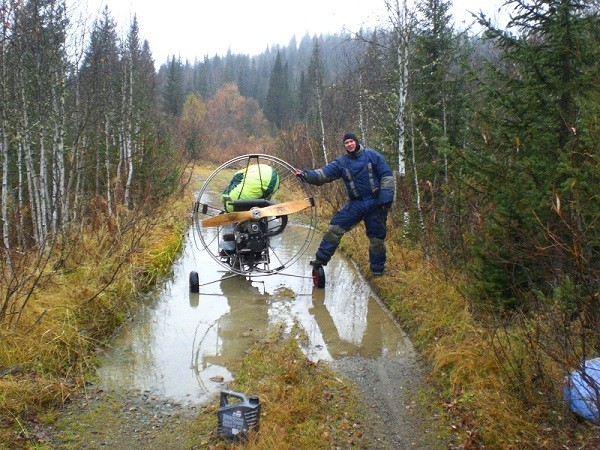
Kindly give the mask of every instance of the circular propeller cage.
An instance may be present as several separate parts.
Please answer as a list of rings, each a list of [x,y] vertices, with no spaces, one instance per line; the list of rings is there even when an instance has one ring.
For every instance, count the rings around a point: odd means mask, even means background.
[[[313,238],[316,222],[316,208],[309,185],[296,176],[294,167],[277,157],[261,154],[251,154],[237,157],[228,161],[220,166],[210,174],[197,194],[192,214],[194,229],[203,248],[207,250],[211,257],[227,270],[240,275],[251,276],[270,275],[281,271],[293,264],[305,253]],[[231,205],[227,211],[222,194],[236,173],[243,172],[253,165],[257,165],[261,178],[263,165],[267,165],[276,170],[279,177],[279,187],[265,204],[264,199],[257,202],[255,209],[267,205],[275,205],[307,199],[309,206],[301,210],[281,216],[271,216],[215,226],[204,226],[202,221],[231,211]],[[293,245],[282,245],[282,241],[293,227]],[[247,204],[242,210],[248,210]]]

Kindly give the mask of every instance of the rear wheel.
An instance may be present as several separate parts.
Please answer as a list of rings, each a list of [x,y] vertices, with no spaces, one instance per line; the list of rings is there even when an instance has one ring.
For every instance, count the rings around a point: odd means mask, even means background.
[[[197,272],[193,271],[191,271],[189,277],[189,288],[191,293],[199,293],[199,276]]]
[[[322,266],[317,266],[312,268],[312,274],[314,287],[320,288],[324,288],[325,286],[325,274],[324,270]]]

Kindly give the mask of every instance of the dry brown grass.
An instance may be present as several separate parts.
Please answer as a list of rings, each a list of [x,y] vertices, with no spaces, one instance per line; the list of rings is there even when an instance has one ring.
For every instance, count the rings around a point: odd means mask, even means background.
[[[37,284],[24,285],[31,294],[18,320],[0,327],[0,416],[0,446],[14,447],[25,446],[29,438],[27,422],[48,409],[60,406],[73,391],[82,385],[94,368],[96,352],[135,306],[140,293],[156,282],[161,275],[167,273],[182,244],[183,231],[187,227],[191,197],[186,196],[166,205],[151,217],[144,213],[123,215],[79,236],[74,247],[69,249],[68,258],[64,258],[64,253],[50,256],[42,281]],[[23,277],[28,281],[35,277]]]
[[[369,448],[360,421],[361,414],[356,400],[359,396],[350,383],[333,372],[327,364],[310,362],[299,349],[297,338],[302,339],[297,330],[287,337],[277,333],[253,348],[236,374],[236,379],[231,389],[259,397],[261,403],[260,432],[251,434],[246,442],[235,445],[216,436],[216,421],[217,405],[208,406],[198,417],[196,425],[190,432],[190,445],[216,449],[235,448],[244,448],[248,450],[282,449]]]
[[[56,269],[44,284],[35,290],[18,327],[0,328],[0,379],[0,446],[13,447],[28,441],[28,427],[26,421],[37,414],[62,403],[92,371],[95,351],[135,305],[137,292],[152,284],[169,266],[181,243],[182,232],[187,225],[192,199],[189,195],[152,213],[138,228],[127,227],[127,222],[105,224],[83,237],[67,259],[50,263]],[[464,448],[594,448],[589,438],[598,429],[558,418],[549,422],[547,407],[536,383],[536,368],[531,362],[543,360],[551,374],[558,378],[561,371],[530,345],[527,328],[506,328],[500,336],[494,328],[475,319],[460,288],[461,276],[443,277],[435,266],[426,264],[420,251],[408,248],[401,238],[400,230],[392,228],[389,236],[387,273],[382,277],[369,280],[377,293],[403,325],[430,368],[431,379],[440,387],[441,400],[455,419],[456,431],[461,433]],[[253,440],[248,448],[280,448],[280,442],[303,442],[305,448],[363,445],[355,416],[341,413],[335,398],[354,411],[349,402],[356,396],[322,366],[309,364],[298,352],[298,348],[275,337],[269,345],[255,351],[242,370],[235,387],[242,391],[259,394],[271,417],[263,418],[259,441]],[[342,249],[357,262],[362,271],[368,274],[367,241],[360,226],[343,238]],[[334,203],[318,200],[319,217],[325,222]],[[202,416],[208,421],[205,430],[213,430],[215,409]],[[212,168],[205,168],[197,172],[199,181],[207,176]],[[139,230],[135,238],[127,230]],[[212,439],[207,431],[205,444]],[[115,277],[115,268],[123,268]],[[556,417],[566,412],[556,410]],[[515,390],[515,379],[521,382]]]
[[[523,323],[510,327],[498,328],[480,314],[475,317],[463,292],[464,279],[460,273],[451,274],[425,262],[422,252],[407,245],[402,238],[402,230],[392,225],[389,231],[387,273],[382,277],[369,280],[380,298],[386,303],[392,313],[409,333],[413,342],[430,368],[430,378],[439,388],[442,402],[449,413],[453,415],[455,431],[461,436],[463,448],[594,448],[594,433],[597,428],[586,423],[576,423],[565,409],[560,407],[560,392],[561,369],[534,345],[529,337],[535,325]],[[340,249],[355,261],[363,273],[368,274],[368,244],[363,227],[359,226],[344,237]],[[324,186],[317,192],[317,206],[320,226],[325,227],[332,212],[340,206],[335,188]],[[557,382],[540,390],[536,364],[543,364],[548,372]],[[261,445],[251,448],[269,448],[269,444],[262,440]]]
[[[533,324],[521,324],[499,330],[482,316],[475,318],[461,289],[462,278],[459,274],[445,275],[433,265],[426,263],[420,250],[407,248],[401,237],[401,230],[392,228],[387,242],[388,260],[384,277],[370,279],[376,292],[407,331],[420,353],[429,364],[431,378],[440,388],[446,407],[455,417],[455,429],[462,434],[465,448],[574,448],[594,448],[594,426],[589,424],[577,424],[560,403],[561,370],[539,349],[532,346],[526,336],[533,332]],[[363,227],[359,226],[344,238],[342,249],[357,262],[363,273],[368,274],[368,246]],[[556,381],[554,386],[545,386],[542,393],[537,382],[539,361],[543,361],[545,369]]]

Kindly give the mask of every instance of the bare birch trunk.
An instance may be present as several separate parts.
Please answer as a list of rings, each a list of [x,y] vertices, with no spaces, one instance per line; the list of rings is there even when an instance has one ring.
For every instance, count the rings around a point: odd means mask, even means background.
[[[127,179],[125,185],[125,205],[129,210],[132,206],[131,197],[131,188],[133,177],[134,168],[133,163],[133,153],[132,151],[133,141],[133,65],[132,58],[128,58],[128,97],[125,117],[127,130],[126,137],[126,158],[128,170],[127,173]]]
[[[1,192],[2,218],[3,247],[8,261],[11,262],[9,257],[11,248],[9,231],[11,225],[8,213],[8,194],[9,190],[8,181],[9,170],[8,172],[9,158],[8,151],[7,122],[5,118],[5,110],[4,105],[2,105],[1,122],[1,132],[0,142],[2,157],[2,188]]]
[[[398,77],[398,84],[397,89],[398,101],[395,120],[398,133],[398,148],[397,146],[398,158],[397,172],[398,180],[398,190],[397,195],[401,200],[401,207],[403,210],[403,226],[406,227],[410,224],[410,217],[409,213],[410,203],[405,181],[406,173],[406,163],[404,150],[406,138],[406,107],[409,84],[409,59],[408,61],[410,34],[409,13],[406,0],[403,0],[401,7],[399,0],[386,0],[386,5],[389,12],[389,18],[395,34]]]
[[[110,157],[110,142],[111,144],[110,133],[109,118],[107,112],[105,115],[105,126],[104,130],[105,146],[105,162],[106,190],[107,212],[109,216],[113,215],[112,195],[111,188],[111,175],[110,168],[111,170]]]
[[[100,196],[100,192],[101,186],[100,182],[101,178],[101,156],[100,152],[101,146],[99,145],[95,145],[95,196],[98,197]],[[108,141],[105,137],[105,145],[108,145]],[[105,128],[107,126],[105,123]],[[105,133],[106,135],[106,130]]]
[[[403,6],[401,11],[399,4],[396,2],[397,21],[397,25],[396,29],[398,41],[397,55],[399,72],[398,87],[398,103],[396,121],[398,129],[398,173],[401,177],[405,176],[406,167],[404,150],[406,134],[405,113],[409,79],[408,64],[408,12],[406,0],[403,0]]]
[[[20,138],[20,144],[23,153],[26,172],[27,188],[29,199],[29,209],[32,225],[32,237],[36,243],[40,244],[43,236],[43,228],[40,216],[41,206],[41,194],[39,185],[40,181],[35,170],[35,166],[31,146],[31,139],[29,127],[29,119],[27,111],[27,103],[25,93],[25,89],[22,85],[20,88],[21,100],[21,117],[20,130],[17,131]]]
[[[118,160],[115,177],[116,183],[115,187],[118,192],[118,200],[115,202],[125,204],[125,200],[124,191],[125,185],[123,173],[127,164],[126,159],[127,150],[126,149],[127,142],[126,137],[126,127],[125,122],[127,115],[127,104],[126,95],[127,91],[126,82],[126,68],[123,67],[120,79],[121,87],[120,93],[121,93],[119,115],[115,122],[118,129]]]
[[[18,175],[18,205],[19,217],[18,240],[18,246],[23,249],[25,242],[25,238],[24,234],[25,230],[25,220],[23,212],[25,211],[25,206],[26,202],[24,190],[25,183],[24,176],[24,166],[23,149],[20,142],[17,146],[17,160],[18,167],[17,171]]]
[[[359,76],[359,94],[358,98],[359,108],[359,125],[361,140],[366,147],[369,147],[368,142],[365,124],[364,121],[363,88],[362,80],[362,72]]]
[[[320,88],[318,85],[316,89],[317,97],[317,103],[319,119],[321,130],[321,142],[322,148],[325,164],[328,164],[328,160],[325,141],[325,130],[323,114],[322,107],[322,102]]]
[[[115,172],[115,179],[116,181],[115,190],[120,193],[122,192],[121,185],[122,187],[122,181],[123,167],[125,164],[125,156],[126,152],[124,147],[125,143],[125,137],[124,126],[121,121],[118,126],[118,160]]]
[[[412,113],[410,117],[411,123],[411,152],[414,182],[415,189],[416,207],[419,222],[419,226],[422,234],[423,250],[426,261],[429,261],[429,252],[428,239],[426,232],[424,221],[424,216],[421,203],[419,180],[415,151],[416,148],[415,143],[414,117]]]
[[[129,130],[126,137],[126,151],[127,173],[127,177],[125,185],[124,201],[125,205],[130,210],[132,206],[131,189],[134,169],[133,164],[133,144],[131,136],[131,130]]]
[[[83,179],[84,177],[84,171],[83,169],[86,157],[87,141],[85,136],[82,138],[81,149],[74,153],[74,160],[73,167],[75,179],[75,183],[73,197],[73,203],[72,207],[73,213],[73,220],[75,223],[79,222],[82,228],[84,224],[84,215],[81,210],[83,206],[84,201],[82,197],[85,184]]]
[[[31,147],[26,137],[23,137],[21,143],[24,159],[26,173],[27,189],[29,200],[29,207],[32,224],[32,232],[33,238],[36,243],[41,243],[42,227],[39,219],[39,215],[38,211],[40,210],[39,199],[38,175],[35,173]],[[26,130],[24,133],[27,134]]]
[[[73,223],[77,223],[78,215],[78,200],[80,193],[80,189],[81,163],[83,156],[79,153],[83,153],[83,148],[85,148],[85,137],[81,137],[81,143],[79,137],[71,144],[71,157],[70,172],[67,178],[65,190],[66,190],[65,207],[64,214],[66,220]],[[74,91],[75,103],[75,128],[79,129],[81,125],[78,118],[81,105],[80,98],[80,90],[79,77],[75,77],[77,78]]]
[[[53,232],[57,233],[59,229],[63,229],[68,221],[68,217],[66,211],[66,196],[65,154],[64,137],[64,94],[57,94],[57,86],[61,86],[61,76],[55,72],[55,85],[52,89],[52,101],[54,117],[53,174],[53,185],[54,187],[52,192],[53,214],[52,220]]]
[[[8,86],[6,85],[7,75],[6,57],[7,27],[2,27],[2,36],[0,36],[0,70],[2,79],[0,81],[0,90],[1,94],[0,101],[0,145],[2,157],[2,188],[0,193],[3,246],[6,256],[6,260],[10,264],[11,245],[9,232],[11,226],[8,207],[9,191],[9,187],[8,183],[9,179],[9,152],[7,110],[8,106],[7,99]],[[8,11],[4,10],[0,14],[1,23],[7,23],[8,20],[6,16]]]
[[[125,206],[129,209],[131,209],[133,205],[131,191],[132,183],[134,174],[133,155],[133,147],[132,130],[130,129],[127,136],[127,143],[126,147],[127,151],[126,158],[128,170],[127,171],[127,177],[125,187]],[[128,125],[131,127],[131,124]]]
[[[446,141],[447,139],[447,115],[446,100],[445,95],[442,99],[443,107],[442,106],[443,122],[443,135]],[[448,185],[448,157],[446,152],[444,152],[444,183]]]
[[[42,230],[42,240],[41,244],[45,243],[49,234],[49,227],[48,220],[50,216],[50,208],[49,193],[48,189],[49,185],[48,174],[48,167],[46,154],[45,139],[43,127],[40,127],[39,132],[39,145],[40,149],[39,168],[39,180],[40,178],[39,186],[40,208],[38,212]]]

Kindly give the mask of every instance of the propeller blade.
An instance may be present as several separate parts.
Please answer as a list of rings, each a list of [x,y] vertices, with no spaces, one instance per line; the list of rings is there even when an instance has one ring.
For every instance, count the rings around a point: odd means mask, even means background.
[[[248,211],[239,211],[222,214],[206,219],[202,221],[202,226],[207,227],[220,226],[250,220],[257,220],[264,217],[279,216],[291,214],[313,206],[312,200],[306,199],[276,204],[260,208],[253,208]]]

